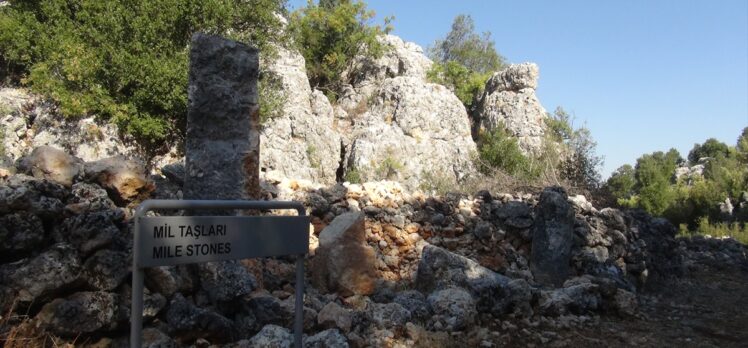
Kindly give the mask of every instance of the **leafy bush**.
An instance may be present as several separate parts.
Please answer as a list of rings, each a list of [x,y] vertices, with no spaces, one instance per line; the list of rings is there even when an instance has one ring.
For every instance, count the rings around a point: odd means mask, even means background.
[[[631,165],[625,164],[614,171],[611,176],[607,181],[607,185],[613,196],[619,199],[630,199],[635,193],[634,188],[636,184],[635,171]]]
[[[403,163],[396,157],[395,152],[392,148],[387,148],[385,158],[375,166],[375,173],[379,179],[390,180],[396,178],[397,174],[404,169]]]
[[[476,98],[482,94],[485,86],[486,81],[491,77],[490,73],[479,73],[471,70],[457,62],[451,61],[444,63],[434,63],[431,68],[427,73],[427,77],[431,82],[441,84],[450,88],[465,106],[469,110],[471,110]]]
[[[691,151],[690,151],[688,155],[688,159],[691,164],[697,164],[701,158],[710,158],[725,157],[729,156],[730,152],[729,147],[725,144],[721,142],[714,138],[711,138],[706,140],[703,144],[695,144]]]
[[[318,5],[309,0],[307,6],[293,13],[289,27],[300,50],[306,61],[306,69],[312,87],[325,91],[328,96],[335,99],[346,81],[343,72],[353,69],[354,58],[359,55],[374,58],[381,57],[386,47],[377,40],[378,36],[392,29],[389,25],[391,18],[385,18],[385,28],[368,23],[374,16],[374,12],[367,10],[364,2],[347,0],[320,0]]]
[[[748,245],[748,225],[742,225],[738,223],[711,223],[707,217],[700,218],[696,229],[690,229],[684,224],[680,226],[679,236],[684,237],[691,237],[699,235],[720,238],[729,237]]]
[[[603,161],[601,157],[596,155],[596,143],[592,137],[591,132],[585,127],[573,128],[571,116],[560,107],[557,107],[553,114],[546,115],[545,122],[548,128],[548,133],[551,140],[562,145],[565,155],[562,161],[558,165],[561,179],[566,180],[572,185],[589,190],[594,190],[599,187],[601,179],[599,171]]]
[[[534,177],[535,173],[532,171],[531,160],[523,154],[520,149],[516,138],[509,136],[503,126],[499,126],[492,133],[484,133],[480,135],[478,154],[479,156],[478,167],[481,172],[485,174],[490,175],[493,169],[500,169],[506,173],[513,176],[527,177],[528,176]]]
[[[182,133],[186,114],[188,69],[188,46],[191,35],[198,31],[226,36],[258,46],[266,51],[271,41],[280,41],[282,24],[276,13],[283,13],[284,0],[209,0],[203,1],[173,0],[135,1],[42,0],[38,1],[11,1],[10,5],[0,8],[0,57],[7,65],[7,69],[35,91],[50,97],[59,104],[61,113],[68,118],[92,114],[111,120],[146,146],[160,144],[167,136]]]
[[[282,81],[278,75],[268,71],[261,71],[261,75],[258,84],[258,91],[260,98],[259,102],[260,106],[260,124],[264,125],[270,120],[281,115],[283,105],[288,101],[288,97],[285,93],[283,89]]]
[[[352,168],[348,168],[345,173],[344,180],[344,181],[348,182],[352,184],[358,184],[362,183],[362,179],[360,171],[357,168],[353,167]]]

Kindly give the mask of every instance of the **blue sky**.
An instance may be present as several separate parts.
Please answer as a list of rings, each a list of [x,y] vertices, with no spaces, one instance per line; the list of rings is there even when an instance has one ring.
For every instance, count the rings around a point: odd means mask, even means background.
[[[641,154],[675,147],[685,157],[694,144],[711,137],[733,145],[742,128],[748,126],[748,0],[598,1],[484,1],[368,0],[368,7],[376,11],[379,23],[384,16],[395,15],[394,34],[425,47],[448,32],[454,16],[467,13],[474,19],[477,31],[492,33],[498,51],[513,63],[532,61],[540,65],[539,98],[549,112],[559,105],[576,117],[576,125],[587,125],[598,144],[597,152],[605,157],[603,178],[625,163],[633,164]],[[291,0],[288,4],[294,9],[307,1]]]

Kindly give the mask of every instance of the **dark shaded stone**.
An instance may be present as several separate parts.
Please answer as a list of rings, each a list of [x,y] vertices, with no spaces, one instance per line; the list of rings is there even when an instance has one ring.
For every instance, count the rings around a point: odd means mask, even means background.
[[[92,333],[101,330],[113,330],[117,325],[118,295],[106,292],[80,292],[63,299],[57,299],[44,306],[37,317],[50,330],[56,334],[66,336],[72,336],[84,333]]]
[[[123,252],[108,250],[100,250],[85,261],[83,268],[83,278],[88,285],[99,290],[103,290],[108,291],[113,290],[118,287],[129,274],[130,261],[127,254]]]
[[[45,239],[45,231],[41,220],[36,215],[26,212],[20,212],[18,213],[10,214],[0,217],[0,260],[4,260],[41,247]]]
[[[228,319],[215,312],[205,309],[197,307],[186,299],[180,294],[176,294],[170,303],[165,315],[165,319],[168,323],[172,330],[171,337],[177,337],[184,342],[193,340],[197,338],[204,338],[216,342],[229,342],[234,341],[235,331],[232,322]]]
[[[260,197],[259,174],[259,111],[257,81],[259,74],[259,54],[257,49],[223,38],[197,33],[192,38],[190,49],[189,96],[189,108],[187,117],[186,156],[186,172],[183,196],[187,199],[243,199]]]
[[[574,226],[575,218],[573,208],[567,199],[566,193],[560,188],[546,188],[541,195],[539,203],[536,208],[536,217],[534,226],[532,230],[532,246],[530,258],[530,268],[537,282],[544,285],[560,286],[568,276],[570,268],[571,251],[574,241]]]

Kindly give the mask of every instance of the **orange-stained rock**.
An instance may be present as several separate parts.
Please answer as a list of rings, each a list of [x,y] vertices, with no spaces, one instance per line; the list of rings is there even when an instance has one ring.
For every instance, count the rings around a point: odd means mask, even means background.
[[[364,215],[358,211],[337,216],[320,234],[319,241],[319,247],[316,251],[311,270],[313,285],[324,292],[338,292],[341,296],[360,295],[368,295],[374,292],[376,275],[376,259],[374,250],[366,243]]]

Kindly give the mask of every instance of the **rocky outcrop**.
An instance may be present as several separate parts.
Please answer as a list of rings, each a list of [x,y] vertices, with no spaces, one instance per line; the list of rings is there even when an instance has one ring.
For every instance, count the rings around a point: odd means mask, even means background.
[[[34,149],[31,154],[20,159],[17,166],[19,171],[41,179],[47,179],[68,187],[72,186],[74,179],[82,170],[80,160],[68,154],[64,151],[51,146],[42,146]]]
[[[271,62],[262,61],[261,66],[265,73],[280,79],[285,102],[280,105],[279,114],[266,122],[262,127],[260,145],[261,177],[271,181],[280,181],[286,178],[301,179],[327,184],[335,182],[337,171],[340,165],[341,137],[335,127],[333,108],[323,93],[311,90],[305,70],[305,60],[298,52],[279,47],[277,58]]]
[[[546,127],[544,121],[546,117],[546,111],[540,103],[535,93],[539,71],[538,66],[533,63],[523,63],[509,66],[503,70],[495,73],[487,82],[484,93],[480,99],[475,114],[476,132],[490,132],[499,127],[504,127],[509,134],[517,138],[521,149],[527,153],[532,152],[536,153],[541,149]]]
[[[469,121],[464,107],[454,94],[441,85],[426,83],[418,77],[400,76],[386,79],[371,101],[369,109],[356,120],[353,132],[353,140],[347,159],[347,171],[356,170],[364,181],[379,180],[396,180],[409,189],[418,188],[424,181],[441,179],[454,183],[462,180],[474,172],[471,156],[477,151],[470,135]]]
[[[4,129],[4,137],[0,138],[7,156],[13,161],[30,154],[33,149],[44,146],[51,146],[64,150],[69,154],[85,161],[93,161],[104,158],[119,155],[125,155],[132,158],[136,153],[136,149],[122,140],[118,128],[114,125],[99,121],[92,117],[86,117],[78,119],[66,119],[57,113],[53,104],[45,101],[43,98],[30,94],[26,90],[6,87],[0,89],[0,122]]]

